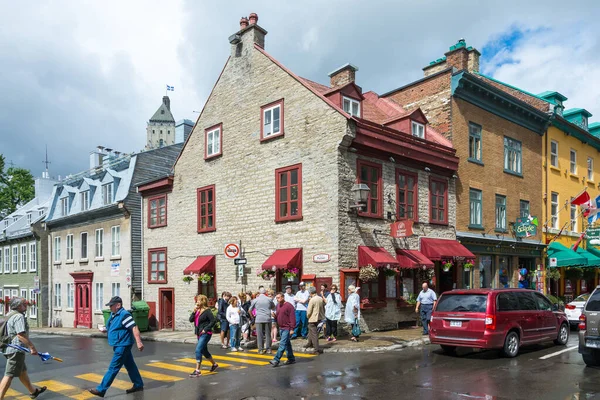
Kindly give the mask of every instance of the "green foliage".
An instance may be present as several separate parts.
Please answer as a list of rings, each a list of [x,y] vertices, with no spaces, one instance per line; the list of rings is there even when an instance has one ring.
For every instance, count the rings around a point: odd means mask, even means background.
[[[564,305],[564,301],[552,295],[547,295],[546,297],[554,304],[559,304],[557,305],[562,306]]]
[[[565,278],[571,280],[577,280],[582,278],[584,272],[582,268],[576,267],[570,267],[572,268],[567,268],[565,271]]]
[[[34,198],[35,194],[35,185],[34,178],[28,170],[22,168],[14,167],[8,168],[5,172],[5,159],[3,155],[0,155],[0,217],[8,215],[15,211],[19,207],[25,204]]]

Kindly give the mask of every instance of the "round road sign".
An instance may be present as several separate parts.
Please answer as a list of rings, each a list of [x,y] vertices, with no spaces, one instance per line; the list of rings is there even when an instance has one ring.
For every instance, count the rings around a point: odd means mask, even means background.
[[[240,253],[240,250],[238,245],[234,243],[230,243],[225,246],[224,253],[227,258],[234,259],[238,257]]]

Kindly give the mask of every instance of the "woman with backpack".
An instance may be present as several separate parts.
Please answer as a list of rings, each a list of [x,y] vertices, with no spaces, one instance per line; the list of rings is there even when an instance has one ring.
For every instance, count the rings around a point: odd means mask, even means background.
[[[195,352],[196,358],[196,369],[188,376],[193,377],[197,377],[201,376],[201,365],[203,355],[212,365],[209,372],[213,372],[218,368],[218,364],[213,360],[212,356],[208,350],[208,344],[212,336],[212,330],[216,323],[216,320],[208,304],[208,298],[204,295],[200,294],[195,297],[196,303],[194,311],[190,315],[189,321],[195,324],[195,333],[198,339]]]

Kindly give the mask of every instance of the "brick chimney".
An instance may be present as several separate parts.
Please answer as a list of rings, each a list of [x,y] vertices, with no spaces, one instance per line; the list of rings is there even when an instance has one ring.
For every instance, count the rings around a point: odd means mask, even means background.
[[[333,88],[343,86],[351,82],[355,82],[355,74],[358,69],[359,68],[349,63],[348,63],[328,74],[330,78],[330,87]]]
[[[423,69],[425,76],[429,76],[443,70],[451,67],[458,71],[479,72],[479,62],[480,52],[476,49],[470,46],[467,47],[465,39],[460,38],[456,44],[450,47],[448,52],[446,52],[444,57],[436,59]]]
[[[258,20],[258,15],[255,13],[251,13],[248,18],[242,17],[240,21],[240,30],[228,38],[231,45],[231,57],[238,57],[246,55],[250,52],[254,45],[256,44],[263,48],[265,44],[265,36],[268,32],[257,24]]]
[[[167,96],[163,96],[163,102],[169,111],[170,111],[170,98]]]

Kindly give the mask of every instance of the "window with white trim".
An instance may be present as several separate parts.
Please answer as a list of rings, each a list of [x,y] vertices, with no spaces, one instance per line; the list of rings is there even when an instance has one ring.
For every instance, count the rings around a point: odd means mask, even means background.
[[[84,191],[80,193],[81,207],[81,211],[84,211],[88,210],[89,206],[89,191]]]
[[[113,282],[111,286],[111,297],[120,296],[120,283],[117,283]]]
[[[411,131],[413,136],[418,137],[424,139],[425,135],[425,127],[423,124],[413,121],[411,121]]]
[[[593,168],[593,158],[589,157],[587,159],[587,178],[589,181],[593,181],[594,177]]]
[[[4,272],[6,273],[10,273],[10,247],[6,247],[4,250]]]
[[[120,226],[115,226],[111,227],[111,256],[119,256],[120,254]]]
[[[103,205],[107,205],[113,202],[113,184],[111,181],[111,183],[103,185],[102,187],[102,191]]]
[[[21,264],[20,271],[23,272],[27,272],[27,252],[28,248],[27,244],[22,244],[20,247]]]
[[[103,257],[103,229],[97,229],[95,232],[95,258],[99,258]]]
[[[522,174],[522,143],[519,141],[508,137],[504,137],[504,170],[508,172],[518,174]]]
[[[29,310],[29,315],[31,319],[37,319],[38,303],[38,295],[35,291],[35,289],[29,289],[29,299],[30,303]]]
[[[209,157],[217,155],[221,153],[221,129],[220,124],[217,128],[210,130],[206,132],[206,157]]]
[[[103,294],[103,283],[96,283],[95,286],[95,310],[102,310],[104,306]]]
[[[558,217],[558,193],[552,191],[551,196],[551,227],[555,229],[558,229],[559,220]]]
[[[74,283],[67,283],[67,308],[72,309],[74,308]]]
[[[571,203],[570,208],[570,227],[572,232],[577,232],[577,205],[572,205]],[[571,197],[571,201],[575,200]]]
[[[81,246],[80,253],[80,258],[83,259],[87,259],[88,257],[88,233],[83,231],[80,235]]]
[[[61,284],[62,283],[55,283],[54,288],[54,308],[60,308],[62,307]]]
[[[26,299],[27,301],[28,294],[28,290],[25,288],[21,288],[20,291],[20,297]]]
[[[27,219],[28,225],[31,225],[32,221],[32,212],[27,212]]]
[[[61,258],[61,238],[58,236],[54,238],[54,262],[60,262]]]
[[[570,173],[573,174],[577,175],[577,155],[576,150],[572,149],[570,149]]]
[[[19,259],[18,254],[19,256],[18,250],[19,250],[18,246],[13,246],[12,250],[12,254],[13,258],[12,271],[13,273],[17,273],[18,271],[18,263]]]
[[[68,234],[66,237],[66,259],[68,260],[72,260],[74,259],[73,242],[74,242],[73,238],[73,234]]]
[[[68,214],[68,199],[67,197],[60,199],[61,203],[61,208],[62,216],[67,216]]]
[[[36,246],[36,242],[33,242],[29,244],[29,271],[32,272],[36,272],[37,270],[37,257]]]
[[[281,134],[281,104],[274,105],[276,106],[263,109],[263,139],[271,136]]]
[[[558,142],[554,141],[551,141],[550,150],[550,162],[551,166],[558,168]]]
[[[354,99],[347,97],[343,96],[343,110],[349,114],[356,117],[360,117],[360,102]]]

